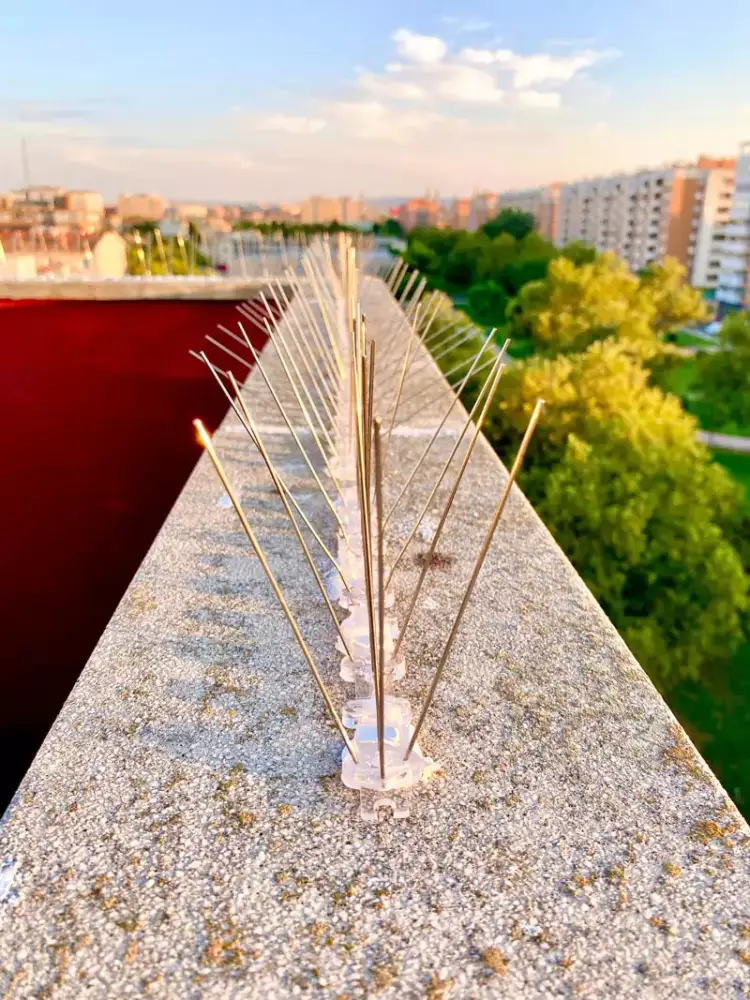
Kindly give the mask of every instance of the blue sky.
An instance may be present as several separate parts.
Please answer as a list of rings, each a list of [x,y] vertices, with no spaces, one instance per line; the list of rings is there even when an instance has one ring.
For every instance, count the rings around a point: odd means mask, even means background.
[[[533,0],[510,3],[405,0],[371,3],[316,0],[194,2],[130,2],[113,9],[93,0],[0,0],[0,190],[21,184],[20,139],[26,137],[33,181],[100,189],[109,198],[121,191],[157,190],[172,198],[224,200],[295,200],[310,194],[402,195],[436,188],[442,195],[469,194],[476,188],[500,190],[695,157],[702,152],[729,156],[750,134],[750,1],[726,0],[712,11],[703,0]]]

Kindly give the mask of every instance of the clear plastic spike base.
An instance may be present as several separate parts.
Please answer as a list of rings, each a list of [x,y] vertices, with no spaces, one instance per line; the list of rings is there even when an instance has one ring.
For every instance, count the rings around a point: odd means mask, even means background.
[[[435,765],[431,759],[423,755],[417,743],[408,758],[404,760],[414,730],[411,724],[411,712],[408,702],[404,699],[386,696],[384,707],[385,720],[383,744],[383,767],[381,767],[375,699],[363,700],[360,705],[353,741],[357,755],[356,764],[347,750],[342,753],[342,781],[347,787],[360,790],[360,814],[363,821],[378,821],[378,810],[389,808],[395,818],[404,818],[409,815],[411,790]]]

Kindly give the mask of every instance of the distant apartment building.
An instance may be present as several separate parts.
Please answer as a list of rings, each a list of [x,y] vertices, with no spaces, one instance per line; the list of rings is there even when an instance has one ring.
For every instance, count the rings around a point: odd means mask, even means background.
[[[692,256],[690,279],[693,286],[704,289],[713,294],[718,288],[720,267],[726,228],[729,220],[735,183],[736,160],[732,159],[716,159],[701,157],[697,164],[699,171],[705,171],[699,182],[698,203],[694,207],[694,223],[695,241]]]
[[[443,211],[441,202],[435,197],[414,198],[399,206],[398,219],[406,231],[419,227],[431,227],[441,225],[443,221]]]
[[[502,193],[499,197],[498,211],[508,208],[529,213],[535,217],[538,232],[548,239],[556,242],[558,238],[560,197],[561,185],[556,183],[542,187]]]
[[[300,204],[300,223],[305,224],[329,224],[333,222],[338,222],[342,224],[351,224],[366,221],[368,217],[367,207],[363,199],[355,199],[350,197],[328,198],[317,196],[313,196]]]
[[[124,222],[158,222],[163,218],[169,204],[162,196],[155,194],[126,194],[118,196],[118,213]]]
[[[343,197],[341,200],[341,213],[338,221],[345,224],[357,223],[364,220],[366,213],[364,203],[351,197]]]
[[[209,216],[209,209],[207,205],[203,203],[176,203],[172,205],[171,212],[173,218],[186,222],[204,220]]]
[[[447,222],[450,227],[456,229],[469,229],[472,221],[472,203],[471,199],[456,199],[452,204],[449,211]]]
[[[320,196],[314,196],[301,203],[300,222],[304,224],[327,224],[337,219],[340,212],[339,199],[324,198]]]
[[[264,204],[248,206],[242,209],[239,217],[241,221],[255,223],[299,223],[301,219],[301,205],[291,203],[282,203],[280,204]]]
[[[70,216],[71,222],[79,231],[89,234],[98,233],[102,228],[104,217],[104,202],[100,193],[91,191],[68,191],[65,196],[65,204]]]
[[[34,185],[26,188],[14,190],[12,194],[16,204],[22,204],[44,206],[51,209],[66,193],[63,187],[51,185]]]
[[[492,192],[483,192],[473,195],[471,201],[471,212],[468,229],[476,230],[496,216],[499,210],[499,196]]]
[[[718,284],[718,260],[724,225],[727,220],[733,185],[734,160],[701,157],[696,163],[674,164],[662,168],[641,170],[633,173],[590,179],[559,186],[555,242],[562,246],[574,241],[583,241],[601,251],[612,251],[626,261],[633,271],[637,271],[668,256],[675,258],[687,267],[692,285],[711,290]]]
[[[279,205],[269,206],[265,211],[267,221],[288,222],[299,222],[301,218],[301,205],[294,203],[283,203]]]
[[[741,146],[736,164],[733,194],[727,222],[724,228],[724,234],[719,261],[719,275],[716,295],[720,315],[733,310],[750,307],[750,141]]]
[[[103,200],[98,193],[89,191],[68,191],[58,186],[36,185],[0,196],[0,225],[8,229],[17,231],[20,237],[44,239],[66,239],[77,234],[92,235],[101,231],[104,214]]]

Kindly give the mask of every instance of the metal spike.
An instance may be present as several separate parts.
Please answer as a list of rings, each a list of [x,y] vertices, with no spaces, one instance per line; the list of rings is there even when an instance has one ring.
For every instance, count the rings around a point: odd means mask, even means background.
[[[257,556],[287,619],[324,700],[326,706],[352,758],[356,762],[356,751],[336,710],[329,692],[292,612],[271,569],[264,552],[251,527],[214,448],[212,441],[201,421],[196,419],[194,423],[201,443],[208,453],[217,474],[234,507],[246,535]]]
[[[517,455],[486,534],[460,607],[442,654],[439,661],[422,710],[413,732],[404,760],[408,759],[416,743],[427,714],[434,698],[435,692],[442,675],[465,612],[494,535],[503,513],[513,484],[519,471],[540,416],[544,404],[544,400],[538,400],[531,417]]]
[[[390,569],[386,584],[386,588],[390,584],[393,574],[414,537],[432,502],[473,420],[475,415],[487,392],[490,391],[489,397],[490,399],[497,385],[494,381],[495,373],[502,363],[502,359],[498,356],[495,360],[491,374],[486,381],[471,411],[468,416],[461,433],[457,439],[452,450],[417,519],[407,539]],[[482,414],[487,413],[483,406]]]

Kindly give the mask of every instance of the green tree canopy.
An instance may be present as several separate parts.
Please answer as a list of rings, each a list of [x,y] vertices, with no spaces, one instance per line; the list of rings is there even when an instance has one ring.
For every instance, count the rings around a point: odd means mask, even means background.
[[[478,282],[471,286],[468,296],[468,305],[472,315],[476,321],[484,325],[498,327],[505,325],[507,308],[510,300],[504,289],[494,281],[488,280]]]
[[[492,229],[486,226],[476,232],[433,228],[416,228],[409,233],[407,249],[404,256],[408,263],[429,275],[435,285],[457,291],[467,291],[478,282],[492,281],[503,289],[508,296],[515,296],[526,283],[543,279],[546,275],[549,262],[560,253],[550,241],[527,227],[515,227],[518,237],[504,230],[491,238]]]
[[[629,270],[626,264],[612,255],[604,254],[592,263],[578,266],[568,259],[560,258],[550,262],[546,279],[525,285],[519,292],[514,319],[515,328],[521,335],[532,337],[541,349],[551,353],[580,351],[596,340],[615,335],[640,339],[654,339],[646,316],[645,321],[639,303],[640,281]]]
[[[575,264],[579,265],[593,263],[597,257],[597,252],[595,248],[581,241],[573,241],[565,246],[561,251],[561,255]]]
[[[729,432],[746,428],[750,423],[750,313],[737,313],[727,317],[723,323],[720,334],[720,350],[714,353],[701,353],[696,360],[698,391],[700,395],[696,408],[707,426],[724,429]]]
[[[284,236],[317,235],[325,233],[356,232],[356,228],[334,220],[330,223],[297,223],[280,221],[257,222],[244,220],[233,224],[233,230],[250,230],[258,232],[264,235],[269,235],[279,232]]]
[[[519,252],[517,240],[509,233],[503,233],[492,239],[486,248],[479,265],[479,280],[489,279],[501,283],[501,276],[505,268],[515,260]]]
[[[480,231],[487,235],[491,240],[504,233],[511,235],[517,240],[521,240],[536,229],[536,220],[533,214],[512,208],[503,208],[497,216],[480,227]]]
[[[683,411],[677,399],[648,384],[648,372],[623,345],[611,340],[590,345],[584,352],[552,359],[537,357],[509,368],[487,433],[498,446],[512,447],[518,440],[538,396],[547,400],[547,409],[528,456],[522,484],[544,520],[650,675],[663,688],[683,678],[695,678],[729,656],[740,641],[748,586],[741,559],[727,536],[741,502],[740,492],[721,467],[710,461],[710,452],[695,438],[696,421]]]
[[[549,263],[545,280],[525,284],[520,290],[514,312],[514,327],[520,335],[533,337],[541,350],[551,354],[580,351],[595,341],[615,336],[648,358],[661,351],[660,339],[665,333],[688,322],[703,319],[706,310],[699,293],[684,284],[684,273],[679,264],[669,261],[640,278],[632,274],[625,263],[612,254],[601,254],[590,263],[578,264],[562,256]]]
[[[400,238],[404,238],[405,232],[401,223],[398,219],[393,218],[389,218],[381,222],[377,222],[373,224],[373,232],[377,235],[388,237]]]
[[[517,253],[516,258],[512,261],[494,278],[502,283],[509,295],[516,296],[527,284],[544,279],[547,275],[550,262],[558,256],[558,250],[551,242],[533,231],[516,243]]]
[[[642,295],[649,300],[654,310],[652,325],[657,335],[662,336],[687,324],[708,322],[710,311],[699,290],[691,287],[687,282],[687,269],[674,258],[666,258],[662,264],[650,264],[640,275]]]
[[[409,242],[408,250],[405,257],[410,266],[415,268],[426,275],[436,274],[439,271],[441,262],[436,252],[428,245],[417,239]]]
[[[442,274],[445,281],[449,286],[468,289],[479,277],[483,260],[490,246],[490,240],[486,235],[466,232],[460,234],[451,251],[443,263]]]

